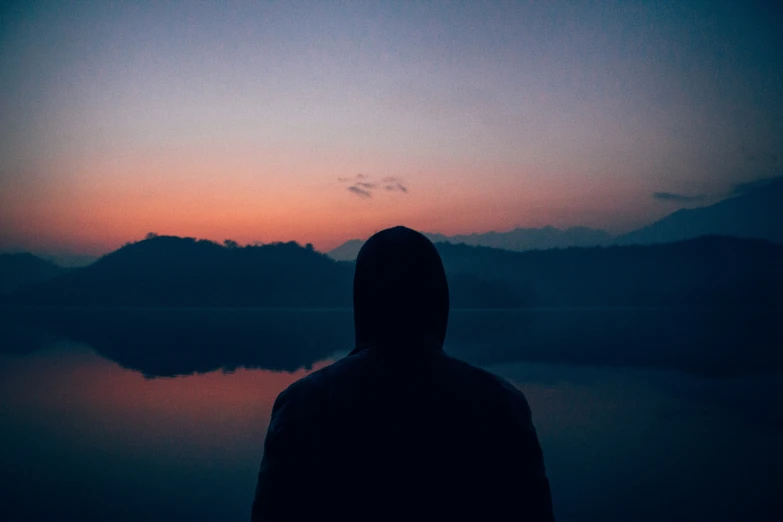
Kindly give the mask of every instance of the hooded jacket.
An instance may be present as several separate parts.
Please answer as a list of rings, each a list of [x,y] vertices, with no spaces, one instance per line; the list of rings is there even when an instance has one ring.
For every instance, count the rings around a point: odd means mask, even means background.
[[[276,399],[266,437],[252,512],[252,521],[307,520],[504,520],[553,521],[551,497],[542,454],[525,396],[503,379],[451,357],[443,351],[448,315],[448,288],[442,262],[433,244],[419,233],[401,226],[379,232],[366,242],[357,258],[354,280],[354,316],[357,347],[344,358],[292,384]]]

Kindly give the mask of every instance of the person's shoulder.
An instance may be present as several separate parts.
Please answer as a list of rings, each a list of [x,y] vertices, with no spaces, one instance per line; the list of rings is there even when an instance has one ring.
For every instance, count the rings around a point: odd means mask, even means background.
[[[523,408],[525,410],[529,410],[527,400],[522,391],[505,379],[487,370],[477,367],[448,355],[444,354],[446,363],[452,373],[458,376],[472,392],[477,392],[499,398],[512,405]]]
[[[279,394],[278,401],[302,401],[306,397],[310,398],[321,396],[321,391],[331,387],[337,378],[347,373],[351,373],[354,367],[361,365],[364,358],[362,353],[349,355],[313,372],[291,384]]]

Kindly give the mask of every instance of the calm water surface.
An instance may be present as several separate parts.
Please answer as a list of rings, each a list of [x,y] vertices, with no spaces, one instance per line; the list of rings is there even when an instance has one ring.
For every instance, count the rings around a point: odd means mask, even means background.
[[[0,520],[247,520],[269,415],[276,395],[290,383],[344,355],[351,347],[350,311],[220,310],[123,310],[5,311],[0,327]],[[518,312],[453,312],[446,350],[497,373],[515,383],[528,397],[545,454],[558,520],[783,520],[783,408],[780,311],[702,312],[639,310],[542,310]]]

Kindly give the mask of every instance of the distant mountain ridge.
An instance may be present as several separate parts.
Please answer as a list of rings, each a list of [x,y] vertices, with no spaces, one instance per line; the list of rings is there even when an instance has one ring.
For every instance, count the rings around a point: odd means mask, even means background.
[[[597,306],[780,306],[783,302],[783,245],[760,240],[723,237],[705,237],[671,244],[644,246],[621,246],[540,250],[520,252],[460,244],[437,243],[449,280],[451,305],[455,308],[495,308]],[[269,307],[317,308],[322,307],[351,307],[354,263],[340,262],[294,242],[245,247],[225,246],[204,240],[160,236],[130,244],[107,255],[88,267],[73,269],[48,280],[17,289],[7,300],[13,304],[60,306]]]
[[[342,244],[334,249],[327,252],[327,255],[338,261],[354,261],[358,255],[358,253],[365,241],[361,239],[351,239]]]
[[[448,236],[436,233],[425,233],[432,241],[490,247],[515,251],[544,250],[557,248],[669,243],[703,236],[716,235],[762,239],[783,244],[783,176],[743,194],[728,198],[709,206],[679,210],[651,224],[632,232],[615,237],[602,230],[585,227],[574,227],[561,230],[550,226],[541,228],[519,228],[506,232],[489,232]],[[360,239],[353,239],[328,252],[329,257],[339,260],[354,260],[364,241]]]
[[[780,305],[783,287],[783,177],[757,189],[706,207],[678,211],[644,228],[614,239],[603,231],[580,227],[569,229],[517,229],[507,232],[450,236],[430,234],[442,256],[449,279],[452,305],[459,308],[505,308],[547,306],[567,306]],[[156,236],[124,246],[86,267],[65,269],[29,254],[0,255],[0,301],[21,304],[47,305],[343,307],[350,307],[353,263],[334,259],[353,259],[364,241],[352,240],[327,255],[293,242],[241,247],[231,241],[221,245],[211,241],[169,236]],[[583,246],[595,243],[607,246]]]
[[[438,233],[423,233],[433,242],[444,242],[474,246],[484,246],[515,251],[538,250],[557,248],[602,246],[610,244],[613,238],[610,234],[605,231],[586,227],[573,227],[562,230],[551,226],[540,228],[518,228],[505,232],[495,232],[464,234],[449,236]],[[326,254],[337,260],[354,260],[364,242],[360,239],[351,239]]]
[[[608,245],[613,237],[605,231],[586,227],[573,227],[562,230],[551,226],[540,228],[516,228],[507,232],[489,232],[481,234],[476,233],[463,235],[447,236],[439,234],[426,234],[433,242],[442,242],[459,243],[474,246],[483,246],[518,251],[573,247],[587,247]]]

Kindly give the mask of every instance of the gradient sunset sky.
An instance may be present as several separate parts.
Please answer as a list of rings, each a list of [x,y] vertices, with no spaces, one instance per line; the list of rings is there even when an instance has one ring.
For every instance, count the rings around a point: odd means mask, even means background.
[[[102,254],[151,232],[247,243],[296,240],[324,250],[395,224],[448,234],[528,227],[585,225],[619,233],[644,225],[681,207],[707,204],[728,196],[734,185],[780,174],[783,163],[783,12],[779,2],[361,2],[55,2],[4,2],[0,12],[0,249]]]

